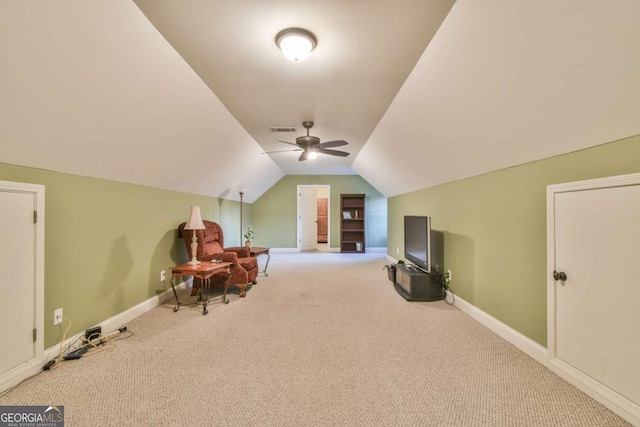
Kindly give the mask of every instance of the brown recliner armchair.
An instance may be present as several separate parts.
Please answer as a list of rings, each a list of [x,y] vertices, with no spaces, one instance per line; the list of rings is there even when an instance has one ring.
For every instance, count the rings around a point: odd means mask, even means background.
[[[258,267],[257,258],[250,256],[250,250],[246,247],[234,247],[224,248],[224,241],[223,232],[220,225],[214,222],[203,220],[205,226],[205,230],[196,230],[198,246],[196,255],[196,259],[200,261],[205,261],[218,260],[224,262],[232,262],[230,285],[236,285],[240,290],[240,297],[244,297],[247,284],[257,284]],[[183,239],[187,248],[188,258],[192,259],[191,244],[192,230],[184,230],[186,223],[179,224],[179,234]],[[225,273],[220,273],[211,277],[211,287],[216,288],[224,288],[227,277]],[[195,278],[193,284],[192,295],[196,294],[201,285],[200,279]]]

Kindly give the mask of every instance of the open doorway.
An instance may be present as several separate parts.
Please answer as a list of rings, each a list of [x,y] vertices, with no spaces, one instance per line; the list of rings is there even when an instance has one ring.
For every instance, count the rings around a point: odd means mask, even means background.
[[[297,248],[299,252],[306,251],[317,251],[328,252],[330,243],[330,185],[297,185],[298,212],[297,237]]]

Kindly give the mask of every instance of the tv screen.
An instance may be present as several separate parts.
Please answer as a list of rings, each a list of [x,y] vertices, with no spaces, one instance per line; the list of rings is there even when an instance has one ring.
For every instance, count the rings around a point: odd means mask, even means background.
[[[404,216],[404,240],[405,244],[404,251],[406,259],[420,269],[431,274],[431,228],[429,216]]]

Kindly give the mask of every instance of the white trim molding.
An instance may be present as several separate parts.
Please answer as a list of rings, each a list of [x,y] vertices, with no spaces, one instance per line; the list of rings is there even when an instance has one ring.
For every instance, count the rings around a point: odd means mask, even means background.
[[[557,283],[553,278],[552,272],[556,270],[556,224],[555,209],[556,196],[560,193],[636,185],[640,185],[640,173],[631,174],[565,183],[551,185],[547,186],[546,200],[547,214],[547,328],[548,355],[546,366],[561,377],[632,424],[640,427],[640,405],[632,401],[567,363],[557,356],[556,339],[556,319],[557,315],[556,300],[556,289]]]
[[[0,393],[18,384],[25,379],[38,373],[45,362],[44,347],[44,302],[45,234],[45,185],[4,181],[0,181],[0,191],[27,193],[33,194],[35,202],[34,209],[36,213],[34,251],[34,298],[33,303],[34,321],[33,325],[36,331],[32,358],[9,370],[0,374]],[[3,327],[11,327],[9,324]],[[2,345],[9,345],[7,342]]]
[[[545,364],[548,358],[548,353],[546,348],[527,337],[495,318],[486,313],[455,294],[455,301],[454,305],[462,311],[513,345],[539,362]]]

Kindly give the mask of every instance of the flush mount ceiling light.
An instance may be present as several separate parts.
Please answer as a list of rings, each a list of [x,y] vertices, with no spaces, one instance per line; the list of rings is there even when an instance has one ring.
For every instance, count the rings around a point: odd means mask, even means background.
[[[300,62],[305,60],[316,46],[317,42],[316,36],[307,30],[299,28],[288,28],[281,31],[277,34],[275,39],[276,43],[283,53],[286,58],[295,62]]]

